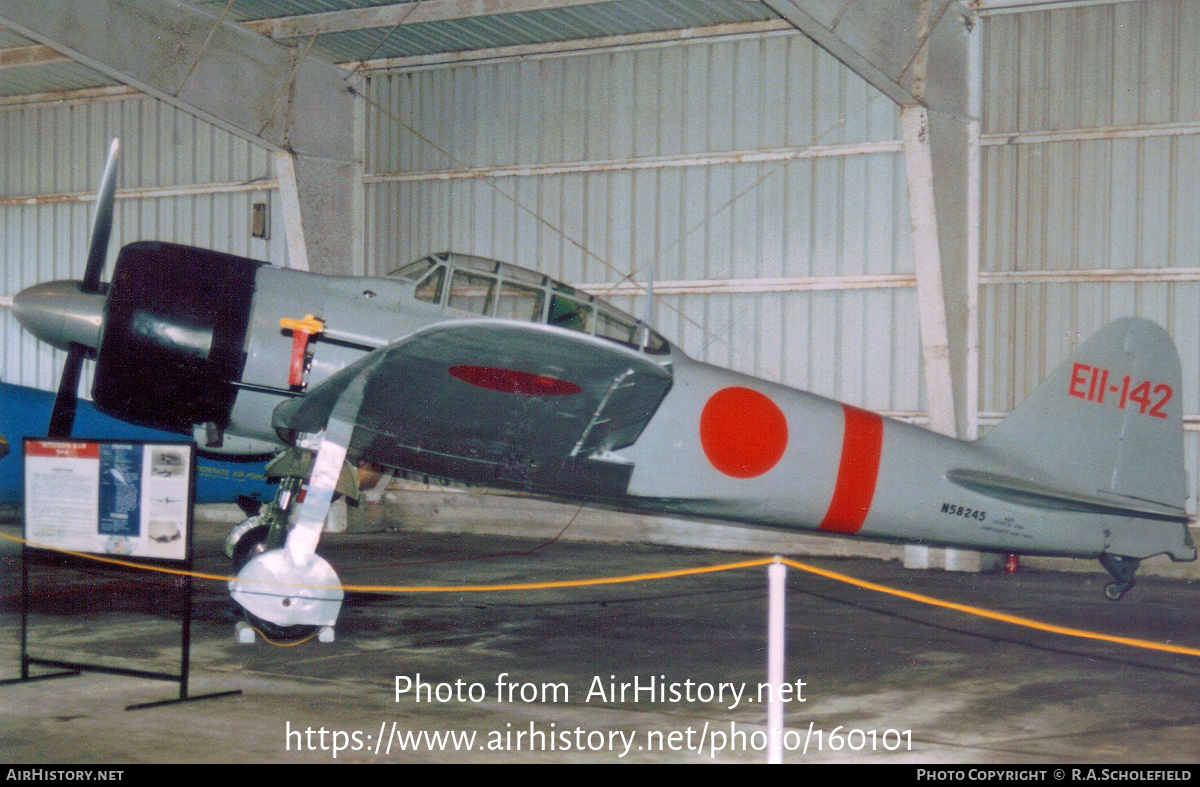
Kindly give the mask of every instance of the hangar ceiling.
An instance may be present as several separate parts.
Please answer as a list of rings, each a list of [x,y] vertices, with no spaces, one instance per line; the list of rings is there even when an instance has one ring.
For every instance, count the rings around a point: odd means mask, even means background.
[[[233,22],[298,51],[350,69],[383,68],[420,58],[470,59],[519,55],[523,48],[620,45],[644,39],[685,38],[741,32],[762,32],[796,26],[860,73],[898,103],[925,100],[929,87],[924,84],[921,48],[944,15],[956,13],[960,3],[941,0],[729,0],[433,0],[149,0],[147,7],[161,6],[165,18],[177,4],[205,13],[214,20]],[[0,29],[0,97],[113,87],[123,81],[81,63],[33,36],[23,35],[19,25]],[[107,18],[109,0],[84,0],[61,5],[71,8],[71,24],[83,29],[99,27],[79,22],[75,13]],[[973,6],[983,8],[1019,4],[1028,0],[974,0]],[[53,17],[56,4],[37,4],[37,14],[43,18]],[[941,73],[954,75],[955,68],[942,68]]]
[[[238,23],[287,46],[298,47],[319,58],[348,67],[387,67],[392,59],[472,52],[479,56],[502,56],[517,47],[737,25],[748,32],[788,25],[767,7],[751,0],[512,0],[502,3],[487,3],[476,0],[300,0],[196,0],[189,5],[214,17]],[[119,81],[74,61],[50,47],[8,29],[0,29],[0,97],[115,86]],[[107,0],[92,0],[98,14]],[[172,3],[161,0],[165,11]]]

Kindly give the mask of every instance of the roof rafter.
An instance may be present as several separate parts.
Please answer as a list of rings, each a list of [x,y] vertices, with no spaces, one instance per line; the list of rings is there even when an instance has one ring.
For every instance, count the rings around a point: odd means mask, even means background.
[[[360,68],[373,71],[421,66],[557,54],[574,54],[601,49],[690,42],[713,38],[744,35],[757,35],[795,30],[791,23],[779,18],[760,21],[721,23],[696,27],[538,43],[509,45],[488,48],[380,58],[366,61],[349,61],[337,64],[343,68]],[[46,45],[27,45],[0,49],[0,70],[72,61]]]
[[[920,104],[934,110],[965,118],[966,26],[963,18],[964,8],[955,0],[890,0],[884,3],[861,0],[762,0],[762,2],[899,105]]]
[[[547,10],[615,2],[620,0],[505,0],[503,4],[490,0],[424,0],[420,2],[405,2],[386,5],[247,21],[243,25],[257,32],[275,39],[282,39],[379,28],[463,19],[504,14]]]
[[[242,26],[178,0],[123,0],[118,4],[99,0],[43,0],[35,5],[23,0],[0,0],[0,24],[65,56],[249,140],[276,150],[290,150],[325,159],[353,161],[353,146],[349,134],[335,124],[314,121],[315,117],[348,116],[354,102],[345,85],[345,72],[334,65],[253,33]],[[17,61],[47,63],[49,55],[21,46]]]

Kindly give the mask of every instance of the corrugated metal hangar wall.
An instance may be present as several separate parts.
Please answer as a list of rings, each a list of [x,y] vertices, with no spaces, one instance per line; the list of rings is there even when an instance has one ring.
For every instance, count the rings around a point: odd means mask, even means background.
[[[379,275],[426,253],[450,249],[505,259],[593,289],[638,315],[645,307],[637,293],[652,274],[656,286],[655,323],[693,356],[915,421],[924,417],[921,351],[898,108],[798,32],[778,32],[461,64],[415,63],[368,75],[359,117],[339,120],[362,127],[365,272]],[[1134,313],[1164,323],[1182,353],[1189,468],[1197,472],[1200,434],[1200,68],[1190,47],[1200,36],[1200,6],[1189,0],[1129,0],[1034,11],[983,14],[972,41],[981,66],[974,85],[982,101],[980,250],[972,278],[978,294],[979,375],[973,380],[983,429],[1013,407],[1081,340],[1112,318]],[[80,275],[94,190],[107,138],[120,135],[125,149],[114,243],[150,238],[191,243],[284,264],[286,253],[270,154],[159,102],[120,89],[85,92],[68,101],[0,103],[0,242],[7,295],[34,281]],[[5,381],[52,388],[62,359],[28,337],[6,315],[2,334]],[[272,207],[271,239],[250,239],[250,205],[264,200]]]
[[[1047,13],[1003,14],[983,18],[982,250],[980,264],[980,406],[985,424],[1011,410],[1080,341],[1112,319],[1133,314],[1163,324],[1177,343],[1182,362],[1186,452],[1192,493],[1189,509],[1195,514],[1200,462],[1200,177],[1200,66],[1194,47],[1200,36],[1200,4],[1184,0],[1154,0],[1069,8]]]
[[[650,275],[655,281],[657,326],[690,355],[885,411],[919,411],[920,351],[897,107],[802,35],[790,33],[707,43],[383,74],[371,78],[367,157],[368,259],[376,269],[449,248],[530,265],[599,293],[629,276],[643,286]],[[812,293],[812,277],[863,276],[855,288]],[[641,299],[619,295],[612,300],[633,313],[644,314]]]
[[[85,91],[78,98],[0,104],[0,252],[3,256],[1,292],[9,296],[38,281],[81,278],[86,259],[95,193],[110,139],[121,137],[123,154],[106,279],[119,248],[125,243],[146,239],[192,244],[281,264],[286,261],[282,231],[267,240],[253,239],[249,232],[252,203],[268,202],[277,213],[279,200],[268,198],[275,186],[270,153],[159,101],[122,90]],[[55,389],[66,354],[28,336],[6,308],[3,312],[3,381],[49,390]],[[90,362],[80,392],[90,391]],[[282,219],[270,223],[282,228]]]

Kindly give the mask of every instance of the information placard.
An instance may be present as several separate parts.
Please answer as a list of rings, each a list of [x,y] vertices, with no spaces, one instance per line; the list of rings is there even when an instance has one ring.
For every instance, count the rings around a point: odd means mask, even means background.
[[[195,446],[189,443],[152,443],[26,438],[25,443],[25,538],[33,546],[90,553],[139,557],[183,562],[187,560]]]

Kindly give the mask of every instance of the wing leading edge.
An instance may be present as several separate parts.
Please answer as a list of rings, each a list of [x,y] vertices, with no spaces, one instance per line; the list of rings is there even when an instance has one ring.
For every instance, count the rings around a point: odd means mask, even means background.
[[[315,433],[324,428],[340,397],[360,378],[364,391],[349,449],[358,458],[415,472],[460,479],[484,485],[552,493],[568,486],[573,494],[602,496],[623,492],[633,466],[611,457],[610,452],[634,443],[673,383],[671,369],[636,351],[595,337],[543,325],[493,320],[471,320],[435,325],[374,351],[311,389],[305,397],[284,402],[274,411],[274,427],[284,432]]]

